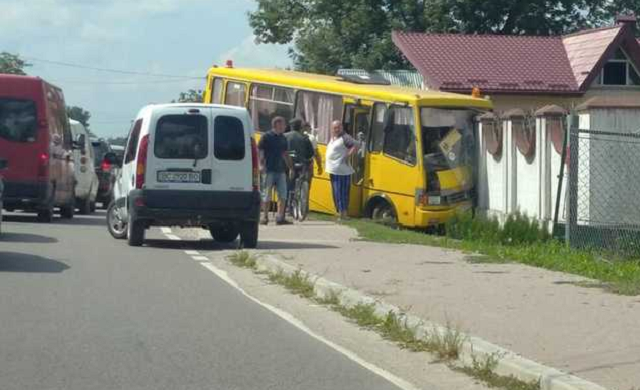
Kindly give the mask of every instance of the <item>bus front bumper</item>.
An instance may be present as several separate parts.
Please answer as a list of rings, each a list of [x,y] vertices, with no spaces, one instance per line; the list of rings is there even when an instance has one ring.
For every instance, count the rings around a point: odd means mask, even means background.
[[[472,206],[472,202],[462,202],[457,204],[448,206],[447,208],[416,208],[415,221],[416,227],[422,227],[435,226],[444,224],[458,213],[470,210]]]

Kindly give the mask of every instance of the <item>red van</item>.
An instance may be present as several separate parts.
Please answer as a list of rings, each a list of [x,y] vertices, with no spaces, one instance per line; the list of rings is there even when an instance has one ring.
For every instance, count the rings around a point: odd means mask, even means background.
[[[62,90],[37,77],[0,74],[0,155],[8,161],[8,169],[3,172],[4,182],[4,208],[10,212],[16,209],[37,212],[39,221],[48,222],[52,220],[54,207],[59,207],[62,218],[73,218],[75,203],[74,188],[75,184],[72,147],[73,142],[63,94]]]

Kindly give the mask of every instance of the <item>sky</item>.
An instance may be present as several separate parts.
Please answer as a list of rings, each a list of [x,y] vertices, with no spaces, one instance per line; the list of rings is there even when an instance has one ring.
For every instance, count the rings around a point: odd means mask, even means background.
[[[190,89],[204,89],[207,69],[214,64],[222,65],[231,58],[238,67],[284,67],[292,65],[285,46],[256,44],[246,13],[256,8],[254,0],[0,0],[0,50],[20,55],[33,65],[25,71],[29,74],[41,77],[63,89],[67,105],[81,106],[91,113],[90,129],[100,137],[126,136],[131,122],[140,108],[147,104],[167,102],[177,98],[180,92]],[[100,71],[56,64],[60,62],[79,66],[143,73],[163,76],[154,76]]]

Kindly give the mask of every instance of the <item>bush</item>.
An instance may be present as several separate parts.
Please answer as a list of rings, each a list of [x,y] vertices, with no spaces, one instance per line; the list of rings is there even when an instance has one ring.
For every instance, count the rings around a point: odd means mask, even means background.
[[[450,219],[446,226],[446,236],[453,239],[480,241],[486,243],[491,243],[507,245],[529,244],[539,242],[548,241],[550,236],[545,226],[540,226],[537,221],[526,216],[520,213],[510,214],[502,227],[497,218],[478,215],[468,212],[463,212]]]

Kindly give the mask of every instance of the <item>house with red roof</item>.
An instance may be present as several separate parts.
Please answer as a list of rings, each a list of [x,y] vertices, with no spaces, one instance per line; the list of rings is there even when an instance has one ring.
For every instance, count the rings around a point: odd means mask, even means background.
[[[497,35],[433,34],[394,31],[392,35],[393,42],[401,52],[423,77],[425,86],[430,89],[469,94],[475,86],[492,99],[498,113],[513,109],[534,110],[551,103],[570,109],[591,100],[592,104],[623,105],[640,102],[640,42],[635,36],[636,16],[619,16],[613,26],[587,30],[564,36],[519,36]]]
[[[502,218],[519,211],[544,222],[555,220],[584,227],[626,225],[640,228],[640,180],[635,167],[640,166],[640,144],[636,140],[640,133],[640,44],[635,31],[636,20],[635,16],[619,16],[613,26],[586,30],[563,36],[531,36],[432,34],[394,31],[392,35],[393,42],[420,74],[425,88],[449,92],[469,94],[475,87],[494,102],[494,112],[478,116],[476,182],[478,209]],[[572,137],[567,137],[567,116],[572,120]],[[574,186],[569,192],[567,182]]]

